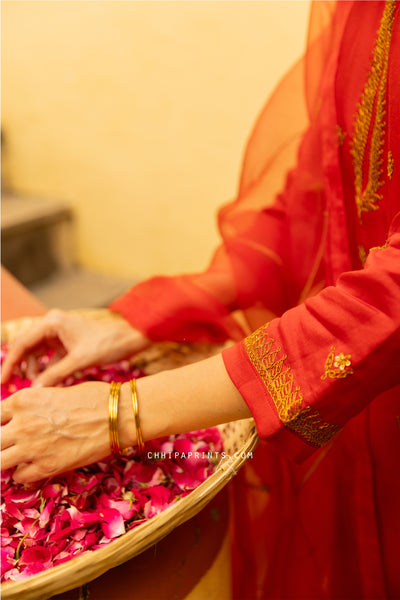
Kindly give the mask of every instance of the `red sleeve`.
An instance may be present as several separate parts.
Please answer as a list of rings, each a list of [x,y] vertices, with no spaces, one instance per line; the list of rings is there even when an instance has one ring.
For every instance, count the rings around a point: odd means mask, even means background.
[[[263,438],[268,437],[285,447],[289,454],[300,459],[327,442],[354,416],[379,394],[400,383],[398,359],[400,351],[400,212],[393,222],[385,248],[372,249],[363,270],[342,274],[336,286],[327,288],[301,305],[288,311],[223,353],[224,362],[232,380],[244,398],[254,416],[259,434]]]

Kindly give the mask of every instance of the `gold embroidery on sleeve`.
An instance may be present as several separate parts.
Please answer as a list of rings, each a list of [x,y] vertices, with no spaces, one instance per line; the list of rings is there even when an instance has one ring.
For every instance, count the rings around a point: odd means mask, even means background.
[[[286,367],[285,362],[287,355],[285,354],[278,356],[281,352],[281,346],[275,346],[275,340],[265,335],[267,324],[256,331],[244,340],[245,348],[250,360],[260,376],[275,404],[279,417],[282,422],[287,423],[300,413],[303,398],[299,386],[295,386],[290,367]]]
[[[331,424],[322,421],[318,410],[312,410],[308,405],[297,417],[287,424],[287,427],[297,433],[311,444],[317,447],[321,447],[340,431],[340,426]]]
[[[388,151],[387,166],[387,172],[389,180],[391,180],[393,175],[394,169],[394,161],[393,156],[391,151]]]
[[[295,385],[290,367],[286,365],[287,354],[282,353],[281,347],[275,344],[275,340],[265,334],[269,324],[266,324],[245,339],[244,344],[248,357],[261,378],[273,401],[280,419],[288,428],[301,437],[307,442],[317,447],[321,446],[340,430],[338,426],[324,422],[316,409],[312,409],[308,406],[302,409],[303,396],[299,386]]]
[[[346,136],[347,134],[348,133],[344,132],[340,125],[337,125],[337,133],[339,146],[342,147]]]
[[[385,137],[385,104],[385,100],[390,43],[396,5],[396,0],[386,0],[384,9],[376,40],[371,63],[371,69],[360,100],[355,117],[354,135],[350,145],[350,152],[353,158],[355,181],[355,198],[359,219],[363,211],[373,211],[378,209],[378,203],[383,197],[378,191],[384,183],[382,166],[383,162],[382,156]],[[363,190],[363,168],[369,137],[370,141],[368,173],[368,180]],[[374,110],[375,114],[371,135],[370,131]]]
[[[323,380],[330,378],[342,379],[354,373],[353,369],[350,368],[351,362],[351,355],[346,355],[342,353],[335,355],[335,346],[332,346],[329,354],[326,360],[325,367],[325,371],[321,378]]]

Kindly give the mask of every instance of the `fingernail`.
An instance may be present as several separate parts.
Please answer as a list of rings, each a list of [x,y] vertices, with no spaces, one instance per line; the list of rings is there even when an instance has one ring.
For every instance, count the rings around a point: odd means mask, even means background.
[[[41,382],[34,382],[31,387],[38,388],[39,388],[43,387],[43,383]]]

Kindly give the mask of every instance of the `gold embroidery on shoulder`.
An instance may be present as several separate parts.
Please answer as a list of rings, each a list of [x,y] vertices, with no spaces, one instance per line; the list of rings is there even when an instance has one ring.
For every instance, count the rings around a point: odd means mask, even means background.
[[[328,378],[334,378],[341,379],[346,377],[354,373],[353,369],[350,368],[351,362],[351,355],[346,355],[342,353],[335,355],[335,346],[332,346],[329,354],[326,360],[325,367],[325,372],[321,377],[322,381]]]
[[[353,158],[355,181],[355,198],[359,219],[363,211],[373,211],[378,209],[378,203],[382,196],[378,191],[384,183],[382,166],[383,162],[382,156],[385,137],[385,104],[389,51],[396,4],[396,0],[386,0],[384,9],[376,40],[371,63],[371,69],[360,100],[355,117],[354,135],[350,147],[350,152]],[[375,116],[370,139],[368,174],[368,181],[363,189],[363,168],[374,111],[375,109]]]
[[[344,141],[347,134],[343,130],[340,125],[337,125],[337,130],[338,142],[340,147],[343,146]]]
[[[340,431],[340,426],[327,423],[322,420],[318,410],[312,410],[308,405],[297,417],[287,424],[287,427],[300,435],[308,442],[316,447],[320,447],[327,443],[330,439]]]
[[[393,175],[394,169],[394,161],[393,156],[391,151],[388,151],[387,166],[387,172],[389,180],[391,180]]]
[[[302,409],[303,396],[299,386],[295,385],[290,367],[285,364],[287,357],[279,345],[275,345],[275,339],[266,336],[267,324],[256,331],[244,340],[245,349],[251,362],[260,376],[273,401],[280,419],[287,427],[312,445],[319,447],[324,444],[339,431],[340,427],[323,422],[317,410],[313,410],[308,406]]]
[[[359,248],[359,257],[363,266],[364,266],[367,258],[367,253],[363,245],[359,245],[358,250]]]

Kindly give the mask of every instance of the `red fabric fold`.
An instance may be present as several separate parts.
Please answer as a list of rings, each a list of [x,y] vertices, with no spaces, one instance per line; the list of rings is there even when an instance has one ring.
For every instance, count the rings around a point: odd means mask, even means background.
[[[109,308],[113,311],[118,312],[153,341],[200,342],[222,342],[228,339],[239,340],[244,336],[244,331],[224,305],[204,290],[194,285],[188,277],[182,276],[177,278],[156,277],[135,286],[130,292],[113,302]]]

